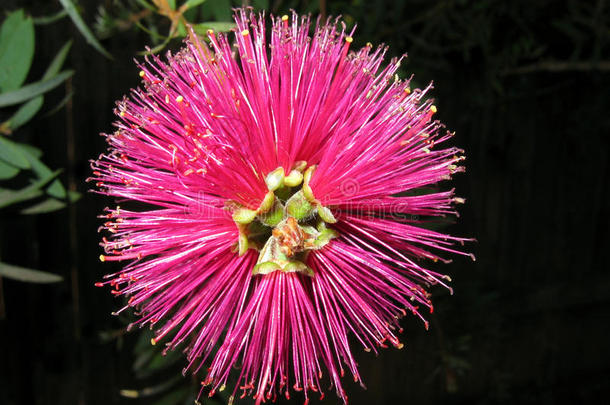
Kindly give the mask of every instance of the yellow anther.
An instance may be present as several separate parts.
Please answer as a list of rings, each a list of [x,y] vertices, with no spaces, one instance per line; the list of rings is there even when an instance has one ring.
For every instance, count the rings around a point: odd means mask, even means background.
[[[214,34],[214,30],[210,29],[207,30],[207,35],[211,36],[212,35]]]
[[[104,255],[100,255],[99,258],[99,259],[101,262],[105,262],[106,258]]]
[[[437,107],[435,105],[431,105],[430,108],[430,110],[433,114],[437,112]]]
[[[353,42],[353,38],[351,36],[347,36],[346,38],[345,36],[345,40],[347,43],[351,43]]]
[[[141,77],[144,77],[146,75],[145,71],[141,70],[139,73],[140,78]]]
[[[289,18],[289,16],[287,15],[283,15],[281,18],[282,21],[287,21]]]
[[[138,398],[140,395],[138,391],[137,390],[133,390],[123,389],[121,390],[120,391],[120,395],[127,398]]]
[[[176,97],[176,102],[180,103],[183,102],[184,99],[183,96],[180,95]]]
[[[152,346],[156,345],[157,341],[156,342],[155,338],[151,338],[150,342]]]
[[[249,35],[249,31],[246,29],[247,30],[243,30],[241,33],[241,35],[245,37]]]
[[[411,90],[410,87],[406,87],[404,90],[404,91],[407,95],[411,94]]]
[[[123,111],[122,111],[119,113],[120,117],[123,117],[127,114]]]

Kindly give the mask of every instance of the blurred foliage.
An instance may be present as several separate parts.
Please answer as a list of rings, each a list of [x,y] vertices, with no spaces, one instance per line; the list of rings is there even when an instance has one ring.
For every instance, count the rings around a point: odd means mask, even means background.
[[[34,20],[22,10],[17,10],[7,15],[0,28],[0,179],[2,183],[0,190],[0,209],[7,210],[17,206],[22,214],[37,214],[51,212],[65,207],[68,202],[75,202],[80,196],[75,192],[68,192],[57,177],[61,171],[53,171],[41,161],[42,151],[26,143],[17,141],[13,136],[14,132],[34,118],[44,104],[44,95],[59,86],[72,76],[73,70],[61,70],[71,46],[71,41],[66,42],[59,50],[39,81],[24,84],[33,62],[35,50],[35,37]],[[47,283],[61,281],[61,277],[52,274],[3,263],[0,263],[0,276],[27,282]],[[55,109],[67,101],[66,97]]]
[[[74,24],[89,44],[93,47],[99,52],[108,58],[112,58],[111,56],[104,48],[83,20],[80,14],[72,0],[59,0],[64,9],[65,13],[70,16]]]
[[[149,35],[152,46],[150,52],[155,53],[163,49],[174,39],[180,40],[189,35],[187,27],[191,26],[196,34],[204,34],[210,29],[217,31],[227,31],[234,27],[231,7],[239,6],[242,2],[227,0],[187,0],[183,1],[169,0],[130,0],[124,1],[114,0],[109,8],[100,4],[94,30],[100,38],[107,38],[120,32],[135,28],[144,31]],[[267,1],[254,2],[261,8],[266,7]]]

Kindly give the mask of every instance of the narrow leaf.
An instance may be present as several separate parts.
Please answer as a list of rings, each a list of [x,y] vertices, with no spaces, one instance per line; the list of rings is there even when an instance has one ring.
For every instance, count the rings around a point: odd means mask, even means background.
[[[19,173],[20,169],[0,159],[0,180],[4,180],[9,179],[13,177]]]
[[[21,152],[27,160],[35,174],[41,179],[45,178],[52,174],[51,168],[49,168],[25,148],[22,148],[23,144],[14,144]],[[60,199],[64,199],[66,196],[66,191],[65,189],[59,180],[55,179],[51,183],[47,189],[47,193],[51,196]]]
[[[36,82],[26,85],[16,90],[4,93],[0,93],[0,107],[4,107],[21,103],[51,90],[58,86],[65,80],[73,74],[73,70],[68,70],[60,73],[56,76],[50,79]]]
[[[181,10],[187,10],[191,8],[196,7],[204,3],[207,0],[188,0],[181,6]]]
[[[45,25],[53,23],[63,18],[68,15],[67,11],[64,9],[54,14],[47,16],[42,16],[33,18],[33,21],[35,25]]]
[[[34,54],[34,29],[31,17],[25,17],[23,10],[18,10],[8,15],[0,28],[0,91],[4,92],[17,89],[24,83],[30,68]]]
[[[21,150],[25,150],[30,154],[39,159],[42,157],[43,153],[40,149],[31,145],[24,143],[18,143],[19,147]]]
[[[92,32],[88,27],[80,15],[74,4],[71,0],[59,0],[62,5],[69,15],[73,22],[81,33],[85,38],[87,42],[99,52],[108,58],[113,59],[111,54],[104,48]]]
[[[26,158],[16,145],[2,136],[0,136],[0,158],[8,163],[21,169],[29,169],[30,167],[29,161]]]
[[[72,44],[72,40],[68,40],[62,47],[55,56],[43,75],[43,80],[49,79],[58,74],[60,70],[63,65],[68,54]]]
[[[0,262],[0,276],[19,281],[33,283],[53,283],[63,281],[62,277],[55,274],[22,267]]]
[[[50,116],[56,113],[64,107],[73,96],[75,91],[71,91],[65,95],[59,103],[50,110],[43,115],[46,117]]]
[[[42,107],[44,99],[43,96],[37,96],[19,107],[19,108],[7,122],[7,127],[10,128],[10,131],[14,131],[26,123],[29,122],[40,109]]]
[[[141,6],[151,11],[156,12],[156,10],[155,6],[152,5],[147,2],[148,1],[142,0],[136,0],[137,3]]]
[[[54,198],[48,198],[48,199],[24,209],[20,213],[28,215],[46,213],[58,210],[63,208],[67,205],[63,202]]]
[[[42,106],[45,98],[41,95],[30,100],[19,108],[7,122],[7,126],[12,132],[32,119]],[[57,75],[63,64],[71,47],[72,41],[70,40],[61,48],[52,61],[42,78],[44,81]]]
[[[59,170],[54,172],[49,176],[43,179],[39,180],[20,190],[4,190],[0,191],[0,208],[1,208],[37,197],[43,194],[43,193],[40,189],[54,179],[62,171]]]
[[[73,203],[79,200],[82,196],[82,194],[76,191],[68,191],[68,200],[72,203]]]

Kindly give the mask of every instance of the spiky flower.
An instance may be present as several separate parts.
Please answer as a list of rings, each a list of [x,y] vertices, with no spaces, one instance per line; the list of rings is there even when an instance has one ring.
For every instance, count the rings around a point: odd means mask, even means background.
[[[401,348],[399,318],[410,312],[420,317],[422,308],[433,310],[426,287],[447,282],[448,277],[424,268],[421,259],[441,260],[439,252],[459,253],[452,246],[465,240],[426,229],[419,224],[425,218],[455,214],[453,192],[429,188],[460,170],[459,162],[464,159],[459,149],[437,147],[451,137],[433,117],[436,107],[425,97],[430,87],[415,91],[396,75],[401,60],[393,59],[383,68],[384,48],[368,45],[358,50],[352,49],[352,37],[336,20],[317,25],[310,37],[310,19],[294,14],[273,19],[270,34],[265,32],[265,17],[238,9],[234,39],[208,31],[209,46],[192,35],[183,50],[164,61],[152,56],[141,68],[142,87],[117,104],[117,131],[107,136],[109,151],[92,164],[99,192],[136,205],[106,211],[103,261],[128,261],[124,268],[101,283],[113,286],[113,294],[130,297],[125,308],[135,308],[139,317],[136,326],[150,325],[157,332],[152,343],[166,345],[166,351],[184,345],[188,360],[185,372],[203,370],[210,395],[233,383],[233,395],[252,395],[258,404],[300,390],[306,399],[330,385],[344,402],[348,402],[341,380],[347,370],[358,383],[361,378],[348,340],[353,336],[366,352],[390,345]]]

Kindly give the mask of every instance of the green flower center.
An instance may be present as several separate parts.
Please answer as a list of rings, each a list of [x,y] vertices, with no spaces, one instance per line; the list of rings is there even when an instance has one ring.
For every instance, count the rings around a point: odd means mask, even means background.
[[[323,206],[314,196],[309,184],[316,166],[307,167],[307,162],[298,161],[287,176],[284,168],[280,167],[268,174],[265,179],[269,191],[258,208],[254,210],[246,208],[234,203],[229,204],[228,208],[232,210],[232,216],[239,229],[239,237],[237,248],[240,257],[251,247],[259,251],[259,257],[252,274],[267,274],[275,271],[296,272],[312,276],[313,272],[305,263],[308,253],[312,250],[320,249],[338,236],[336,231],[326,226],[337,222],[329,208]]]

